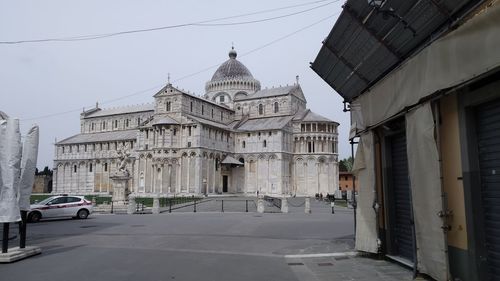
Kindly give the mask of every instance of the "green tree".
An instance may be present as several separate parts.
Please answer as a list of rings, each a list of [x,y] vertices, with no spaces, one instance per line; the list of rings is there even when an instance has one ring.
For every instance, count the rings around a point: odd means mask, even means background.
[[[45,168],[41,171],[37,169],[39,168],[36,168],[35,173],[35,175],[45,175],[49,176],[53,174],[53,171],[52,170],[47,167],[49,166],[45,166]]]
[[[353,163],[353,159],[352,157],[348,157],[348,158],[340,160],[339,163],[339,171],[344,172],[348,172],[352,171]]]

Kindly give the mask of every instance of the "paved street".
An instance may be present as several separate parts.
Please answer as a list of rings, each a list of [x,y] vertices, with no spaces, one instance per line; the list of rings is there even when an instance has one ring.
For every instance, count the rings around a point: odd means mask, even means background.
[[[312,214],[293,212],[288,214],[274,213],[259,214],[254,212],[201,212],[202,208],[197,213],[187,212],[164,213],[157,215],[93,215],[86,220],[52,220],[28,225],[29,238],[28,245],[42,246],[42,254],[13,264],[0,264],[0,275],[2,281],[19,280],[123,280],[309,280],[411,280],[411,272],[392,263],[365,258],[331,254],[351,252],[353,245],[352,209],[339,208],[333,216],[328,205],[312,200]],[[310,257],[311,254],[323,254],[318,257]]]

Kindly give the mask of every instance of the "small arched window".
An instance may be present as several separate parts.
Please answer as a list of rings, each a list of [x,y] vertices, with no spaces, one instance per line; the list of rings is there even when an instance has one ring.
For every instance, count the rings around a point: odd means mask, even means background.
[[[77,165],[74,165],[74,173],[78,172],[77,171]]]
[[[265,139],[263,142],[263,147],[267,147],[267,142]]]
[[[274,105],[274,113],[278,113],[279,109],[279,105],[278,102],[275,102]]]
[[[245,148],[246,147],[246,143],[244,140],[242,143],[242,148]]]
[[[258,108],[259,114],[259,115],[263,115],[264,111],[263,104],[259,104]]]

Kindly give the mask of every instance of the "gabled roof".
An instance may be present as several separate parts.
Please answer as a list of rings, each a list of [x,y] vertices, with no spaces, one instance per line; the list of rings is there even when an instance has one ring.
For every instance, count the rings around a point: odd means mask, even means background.
[[[229,156],[226,156],[224,160],[221,161],[221,164],[227,164],[240,165],[244,165],[244,163],[243,163],[228,155]]]
[[[290,115],[286,116],[274,117],[260,118],[250,119],[244,122],[234,129],[241,131],[256,131],[269,130],[282,129],[292,120],[293,116]]]
[[[267,98],[271,97],[287,95],[291,94],[304,101],[306,101],[305,97],[299,84],[295,84],[295,85],[288,86],[290,85],[285,86],[272,88],[268,88],[261,90],[258,91],[253,94],[247,96],[243,96],[236,99],[234,100],[237,101],[250,100],[254,99]]]
[[[185,92],[181,90],[180,90],[172,85],[171,83],[167,83],[164,87],[157,92],[153,97],[156,97],[161,95],[165,95],[182,94],[189,94]]]
[[[108,116],[122,114],[133,113],[142,112],[153,111],[154,109],[154,104],[150,103],[146,104],[144,104],[112,108],[104,109],[92,110],[86,111],[84,114],[84,118],[90,118]]]
[[[135,140],[137,136],[137,130],[122,130],[118,131],[104,132],[96,133],[92,133],[78,134],[65,139],[56,143],[59,145],[66,144],[73,144],[86,143],[99,142],[118,141],[131,140]]]
[[[234,112],[235,111],[225,105],[219,104],[215,102],[205,98],[200,97],[190,93],[180,90],[172,85],[172,84],[168,83],[167,85],[157,92],[154,96],[155,97],[166,95],[180,94],[185,95],[190,97],[207,103],[224,109],[228,111],[232,111]]]
[[[152,121],[149,123],[152,125],[172,125],[179,124],[179,122],[168,116],[164,115],[162,116],[154,116]]]

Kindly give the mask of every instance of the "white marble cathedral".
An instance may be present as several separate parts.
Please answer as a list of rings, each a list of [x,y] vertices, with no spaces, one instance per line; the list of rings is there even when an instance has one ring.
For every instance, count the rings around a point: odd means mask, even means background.
[[[97,106],[81,114],[81,133],[55,143],[54,178],[54,192],[87,194],[112,192],[110,177],[119,167],[118,152],[127,149],[130,153],[126,167],[131,174],[128,191],[145,195],[152,194],[170,195],[175,194],[218,194],[225,193],[254,195],[258,192],[270,195],[313,195],[317,193],[333,193],[338,187],[337,123],[319,115],[306,108],[306,99],[298,82],[291,86],[261,89],[260,83],[241,62],[236,59],[237,53],[231,49],[228,60],[218,68],[210,81],[206,83],[206,93],[202,98],[175,88],[170,82],[154,96],[154,103],[129,107],[102,109]]]

